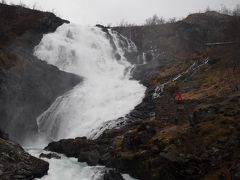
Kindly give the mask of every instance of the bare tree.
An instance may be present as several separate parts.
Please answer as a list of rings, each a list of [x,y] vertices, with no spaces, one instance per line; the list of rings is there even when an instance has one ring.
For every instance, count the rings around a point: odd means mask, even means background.
[[[107,23],[107,27],[112,27],[112,23]]]
[[[175,17],[171,18],[168,20],[168,23],[175,23],[177,20],[177,18]]]
[[[7,4],[6,1],[7,0],[1,0],[1,4]]]
[[[208,5],[205,10],[205,12],[210,12],[211,10],[211,9]]]
[[[240,4],[237,4],[235,8],[233,10],[233,15],[236,16],[240,16]]]
[[[33,10],[36,10],[37,8],[37,3],[35,2],[32,7]]]
[[[224,5],[222,4],[221,6],[220,13],[230,15],[232,15],[232,13],[231,9],[229,9]]]
[[[116,25],[116,26],[123,27],[127,27],[136,26],[136,24],[130,23],[123,19],[122,18],[121,22]]]
[[[145,25],[158,25],[166,23],[166,22],[163,17],[160,17],[160,18],[156,15],[158,14],[155,14],[151,17],[146,19],[145,21]]]
[[[18,6],[22,7],[27,8],[27,5],[21,1],[20,1],[18,5]]]

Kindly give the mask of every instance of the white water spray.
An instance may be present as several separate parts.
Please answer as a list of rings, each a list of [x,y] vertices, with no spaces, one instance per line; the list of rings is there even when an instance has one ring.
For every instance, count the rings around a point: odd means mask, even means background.
[[[47,175],[39,179],[45,180],[99,180],[103,179],[103,176],[106,169],[104,166],[87,166],[86,163],[82,163],[78,162],[76,158],[68,158],[64,155],[60,154],[57,154],[62,158],[60,159],[51,159],[43,158],[43,160],[48,161],[50,165],[49,170]],[[41,153],[48,153],[47,151],[34,149],[29,149],[28,152],[32,155],[38,158]],[[133,178],[126,174],[122,174],[123,178],[126,180],[138,180]]]
[[[139,104],[144,96],[145,87],[134,80],[130,80],[130,70],[134,67],[125,58],[116,33],[110,32],[117,49],[117,52],[121,57],[120,61],[115,57],[114,50],[109,40],[104,32],[100,28],[94,27],[84,27],[71,24],[65,24],[58,28],[56,32],[44,36],[41,42],[35,49],[35,55],[48,63],[56,66],[61,70],[79,75],[84,78],[84,82],[75,87],[74,89],[57,99],[48,110],[43,113],[37,120],[39,131],[44,134],[49,138],[53,140],[57,140],[65,138],[72,138],[82,136],[86,136],[89,138],[95,138],[94,133],[104,122],[110,121],[126,115],[138,104]]]

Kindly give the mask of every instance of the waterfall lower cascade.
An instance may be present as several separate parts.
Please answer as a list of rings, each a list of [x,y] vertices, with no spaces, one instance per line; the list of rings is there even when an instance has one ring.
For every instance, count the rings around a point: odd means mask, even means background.
[[[125,47],[123,47],[123,36],[119,35],[115,32],[110,31],[107,33],[96,27],[85,27],[72,24],[64,24],[56,30],[56,32],[45,35],[40,43],[35,49],[34,55],[40,59],[48,63],[56,66],[61,70],[78,75],[84,78],[83,82],[78,85],[68,92],[55,100],[49,109],[37,118],[37,123],[41,137],[37,142],[37,146],[42,146],[50,141],[85,136],[89,138],[97,138],[101,133],[105,123],[114,127],[116,122],[115,120],[128,114],[135,106],[141,102],[144,96],[146,88],[137,81],[130,80],[131,76],[130,72],[134,66],[128,62],[124,56],[124,51],[136,51],[136,47],[133,43],[128,41]],[[67,158],[61,154],[62,159],[51,159],[53,160],[43,159],[50,163],[49,174],[41,179],[56,180],[66,179],[97,180],[101,179],[105,167],[90,167],[83,163],[78,163],[76,159],[72,158]],[[44,151],[40,149],[34,150],[29,149],[29,153],[37,157]],[[134,180],[126,174],[122,176],[127,180]]]
[[[35,49],[35,54],[38,58],[58,67],[61,70],[79,75],[84,78],[84,81],[69,92],[57,99],[48,110],[41,115],[37,120],[39,131],[50,139],[55,140],[85,136],[89,138],[96,138],[94,131],[105,122],[113,120],[124,116],[128,113],[138,104],[139,104],[144,96],[145,87],[134,80],[130,80],[130,72],[133,67],[126,59],[119,39],[117,33],[109,31],[115,45],[114,49],[107,36],[107,34],[97,27],[85,27],[72,24],[64,24],[53,33],[45,35],[40,43]],[[136,48],[130,42],[127,49]],[[117,58],[115,52],[122,58]]]

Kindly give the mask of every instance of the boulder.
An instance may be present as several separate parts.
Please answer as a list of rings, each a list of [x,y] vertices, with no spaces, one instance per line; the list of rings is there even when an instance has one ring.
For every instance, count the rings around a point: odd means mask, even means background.
[[[110,170],[106,170],[104,176],[103,175],[103,180],[124,180],[122,176],[117,170],[113,169],[108,169]]]
[[[131,132],[131,131],[125,134],[123,137],[122,147],[126,149],[131,150],[135,149],[139,146],[142,145],[147,144],[156,133],[156,131],[155,129],[151,127],[146,125],[147,124],[143,124],[139,127],[137,132]]]
[[[32,156],[26,152],[24,150],[21,146],[15,143],[8,140],[5,140],[0,138],[0,179],[24,179],[28,180],[36,178],[40,178],[47,174],[48,168],[49,170],[49,166],[48,162],[38,159]]]
[[[88,165],[93,166],[99,164],[101,158],[99,153],[100,152],[95,149],[91,150],[83,151],[80,150],[78,160],[80,162],[88,162]]]
[[[49,143],[45,150],[50,151],[56,152],[59,153],[64,154],[69,157],[73,157],[78,158],[79,154],[79,153],[82,147],[83,148],[88,147],[90,143],[89,142],[86,138],[87,137],[83,137],[81,138],[71,139],[67,139],[61,140],[57,142],[53,142]]]
[[[44,154],[46,153],[42,153],[38,156],[41,158],[54,159],[61,159],[61,156],[57,155],[59,154],[54,153],[50,153]]]
[[[8,134],[6,133],[0,129],[0,138],[5,139],[7,140],[8,138]]]

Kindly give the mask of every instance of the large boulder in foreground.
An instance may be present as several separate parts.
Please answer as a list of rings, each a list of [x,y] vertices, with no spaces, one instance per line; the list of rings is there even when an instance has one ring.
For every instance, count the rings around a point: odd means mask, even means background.
[[[30,180],[36,178],[40,178],[45,175],[46,175],[49,168],[49,163],[42,160],[36,158],[32,156],[26,152],[24,150],[21,146],[8,140],[5,140],[0,138],[0,179],[5,180],[13,180],[19,179]]]

